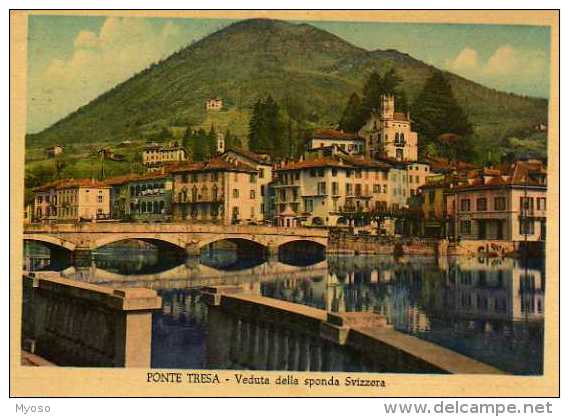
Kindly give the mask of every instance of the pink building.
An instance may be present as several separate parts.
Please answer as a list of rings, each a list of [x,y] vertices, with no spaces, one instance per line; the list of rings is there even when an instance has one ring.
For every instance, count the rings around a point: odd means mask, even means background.
[[[467,240],[485,240],[534,241],[544,240],[546,233],[547,203],[547,192],[546,169],[540,161],[529,160],[527,161],[518,161],[506,169],[506,173],[502,170],[483,169],[477,172],[477,176],[469,178],[467,184],[456,187],[447,200],[447,212],[454,212],[454,229],[457,237]]]

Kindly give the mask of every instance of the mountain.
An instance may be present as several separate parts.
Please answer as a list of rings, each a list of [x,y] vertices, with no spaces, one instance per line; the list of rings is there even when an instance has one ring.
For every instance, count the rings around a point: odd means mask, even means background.
[[[337,121],[350,94],[361,91],[364,80],[372,70],[384,71],[393,66],[402,78],[408,98],[412,102],[434,67],[396,50],[367,50],[357,47],[330,33],[310,25],[263,19],[252,19],[237,22],[202,39],[142,71],[41,132],[27,137],[27,147],[35,148],[55,143],[118,143],[127,139],[140,139],[152,132],[159,131],[162,127],[215,124],[221,128],[230,127],[232,131],[244,136],[251,107],[258,97],[270,94],[287,109],[296,109],[314,126],[327,126]],[[469,115],[481,142],[496,143],[514,132],[525,131],[540,123],[547,123],[547,100],[496,91],[453,74],[447,73],[457,99]],[[224,99],[226,110],[216,114],[206,113],[204,104],[206,99],[218,96]]]

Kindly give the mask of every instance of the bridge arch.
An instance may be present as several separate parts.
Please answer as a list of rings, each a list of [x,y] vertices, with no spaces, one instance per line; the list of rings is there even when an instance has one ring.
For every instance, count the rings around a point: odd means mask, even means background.
[[[278,248],[278,257],[279,261],[285,264],[299,266],[306,266],[316,264],[325,260],[326,256],[326,244],[315,239],[305,238],[298,238],[296,239],[290,239],[280,244]]]
[[[24,237],[24,241],[33,241],[40,242],[45,244],[49,247],[58,247],[66,249],[70,251],[74,251],[77,245],[75,243],[53,236],[46,235],[40,234],[35,234],[31,235],[27,233]]]
[[[269,247],[269,243],[264,241],[264,239],[258,239],[249,237],[251,236],[231,235],[217,235],[210,238],[199,241],[198,246],[200,249],[208,246],[213,243],[225,241],[233,242],[237,242],[241,241],[265,247]]]
[[[182,250],[186,250],[185,244],[181,241],[173,236],[165,236],[161,235],[157,236],[150,234],[111,234],[111,235],[96,239],[93,244],[92,249],[97,249],[110,244],[128,240],[138,240],[155,244],[159,247],[161,243],[167,246],[174,246]]]

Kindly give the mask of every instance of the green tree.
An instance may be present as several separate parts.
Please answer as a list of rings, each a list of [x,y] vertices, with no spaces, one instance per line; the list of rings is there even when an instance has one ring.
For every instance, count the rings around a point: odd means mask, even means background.
[[[412,109],[415,130],[419,133],[420,141],[420,151],[423,155],[428,147],[433,144],[441,156],[447,156],[449,147],[439,141],[442,134],[453,134],[462,137],[461,147],[470,153],[469,138],[473,131],[467,115],[457,102],[452,91],[452,87],[445,76],[441,71],[435,71],[425,84],[414,103]]]
[[[361,110],[365,121],[371,113],[377,111],[379,108],[379,97],[386,92],[383,87],[383,80],[377,71],[373,71],[368,77],[364,85],[363,90],[363,96],[361,102]]]
[[[363,124],[362,119],[362,112],[360,96],[356,93],[352,93],[344,110],[341,118],[339,123],[339,127],[346,132],[350,132],[354,133],[358,131]]]
[[[255,103],[249,125],[249,149],[253,151],[262,152],[268,152],[276,156],[284,156],[287,152],[288,144],[285,138],[285,131],[281,113],[278,103],[269,94],[264,101],[260,99]]]

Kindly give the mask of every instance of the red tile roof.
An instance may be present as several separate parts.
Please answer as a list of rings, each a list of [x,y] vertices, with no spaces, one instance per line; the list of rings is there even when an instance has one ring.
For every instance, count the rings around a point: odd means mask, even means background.
[[[248,159],[257,163],[262,164],[271,165],[271,159],[270,155],[266,154],[261,154],[240,148],[230,148],[225,152],[233,152],[242,156]]]
[[[363,141],[364,139],[355,134],[341,131],[332,129],[316,129],[313,135],[313,138],[322,139],[326,139],[349,140],[359,140]]]
[[[219,157],[217,157],[207,161],[195,163],[180,164],[171,170],[172,173],[187,172],[216,171],[246,172],[251,173],[258,172],[252,166],[239,162],[231,163]]]

